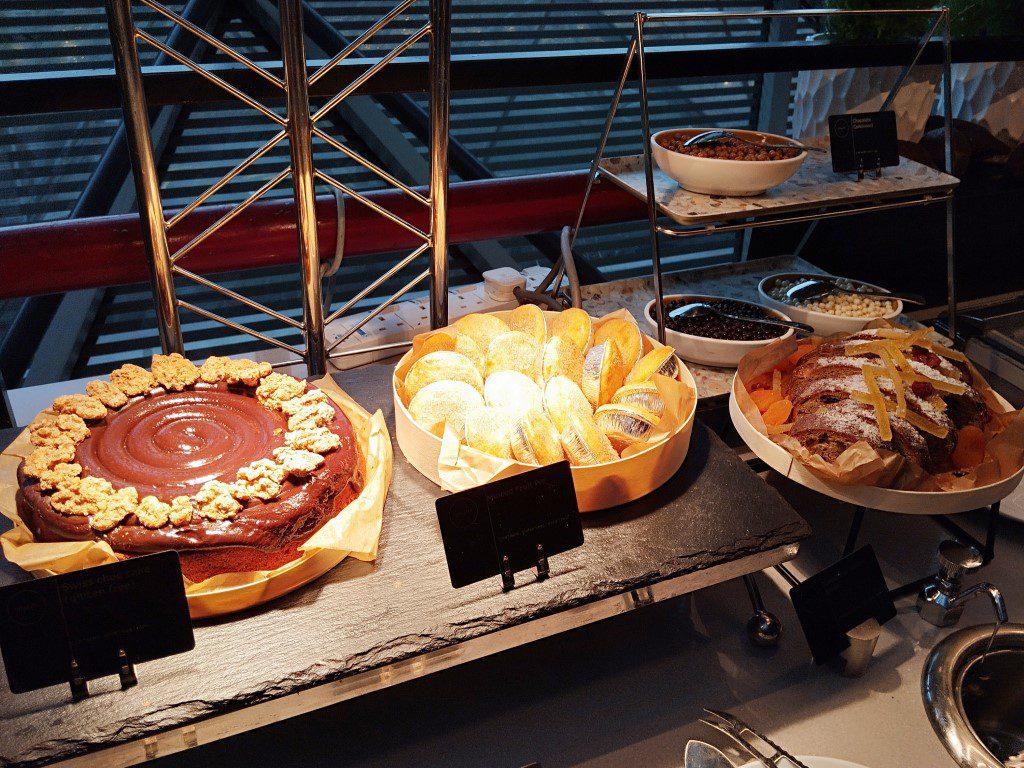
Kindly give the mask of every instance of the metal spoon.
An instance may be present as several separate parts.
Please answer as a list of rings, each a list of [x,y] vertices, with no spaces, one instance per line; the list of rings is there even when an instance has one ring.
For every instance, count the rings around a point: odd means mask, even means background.
[[[694,302],[675,309],[669,312],[669,318],[692,317],[699,317],[711,314],[742,322],[750,322],[787,329],[792,329],[797,332],[809,335],[814,334],[814,329],[809,325],[793,321],[787,321],[779,319],[757,318],[741,316],[727,313],[718,309],[711,304],[700,302]]]
[[[690,146],[714,142],[726,138],[731,138],[746,144],[767,149],[777,149],[792,148],[804,151],[827,152],[826,148],[804,145],[793,141],[782,144],[772,144],[752,141],[726,130],[710,130],[695,135],[684,142],[684,146]]]
[[[697,740],[690,740],[686,745],[684,755],[684,768],[734,768],[733,764],[723,752],[710,744]]]
[[[798,301],[806,301],[832,293],[840,293],[884,300],[901,300],[905,303],[924,306],[926,302],[923,296],[913,293],[895,293],[873,290],[855,290],[840,287],[835,279],[824,277],[807,279],[788,289],[785,295],[787,299]]]

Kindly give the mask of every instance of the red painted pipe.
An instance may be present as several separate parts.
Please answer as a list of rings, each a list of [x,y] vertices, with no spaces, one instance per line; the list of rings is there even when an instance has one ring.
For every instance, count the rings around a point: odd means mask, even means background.
[[[0,299],[138,282],[149,279],[138,217],[133,214],[20,226],[0,229]],[[586,172],[576,172],[453,183],[449,199],[449,240],[453,244],[554,231],[574,222],[585,185]],[[297,263],[297,240],[292,202],[267,201],[255,203],[183,258],[179,265],[199,274]],[[345,257],[355,257],[413,249],[422,242],[415,236],[358,201],[346,199]],[[639,201],[609,183],[597,184],[587,208],[586,224],[610,223],[644,218],[646,210]],[[227,212],[231,206],[199,207],[172,229],[169,240],[172,253]],[[368,198],[425,231],[428,225],[427,208],[397,190],[367,194]],[[320,249],[329,258],[334,252],[337,230],[335,197],[323,196],[316,200]]]

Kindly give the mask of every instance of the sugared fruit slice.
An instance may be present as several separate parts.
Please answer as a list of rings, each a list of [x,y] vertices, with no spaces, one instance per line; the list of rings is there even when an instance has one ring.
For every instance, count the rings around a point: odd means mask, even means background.
[[[404,382],[406,391],[409,397],[415,397],[417,393],[425,387],[435,382],[448,380],[461,381],[483,393],[483,378],[474,364],[463,355],[450,351],[436,351],[423,356],[412,365],[407,374]]]
[[[658,419],[653,413],[637,406],[620,403],[604,405],[597,409],[595,420],[599,429],[606,435],[615,449],[620,452],[630,446],[646,440],[656,426]]]
[[[618,349],[618,351],[627,372],[631,370],[640,359],[642,348],[642,339],[639,329],[635,323],[627,319],[615,318],[604,322],[594,331],[594,346],[609,342]]]
[[[564,430],[574,416],[592,417],[593,409],[580,387],[570,379],[564,376],[556,376],[546,382],[544,389],[544,409],[560,434]]]
[[[645,382],[651,379],[655,373],[674,379],[678,378],[680,364],[671,347],[658,347],[645,355],[634,365],[624,381],[628,384]]]
[[[409,405],[410,415],[420,426],[438,437],[443,436],[446,423],[458,435],[464,435],[466,414],[473,409],[484,405],[483,398],[479,391],[462,381],[445,380],[432,383],[422,388],[412,399]]]
[[[519,413],[528,409],[542,406],[542,393],[540,388],[533,379],[516,371],[500,371],[488,377],[484,386],[484,395],[485,401],[489,406],[507,409],[515,413]]]
[[[591,318],[584,310],[577,308],[569,308],[551,317],[548,329],[549,337],[558,336],[575,344],[580,350],[585,352],[590,347],[592,342],[593,326]]]
[[[548,336],[543,311],[536,305],[527,304],[518,307],[511,311],[506,322],[512,330],[522,332],[534,338],[538,343],[543,344]]]
[[[531,336],[519,331],[510,331],[499,335],[491,341],[486,357],[486,376],[489,377],[499,371],[517,371],[533,379],[539,378],[542,350],[541,345]]]
[[[584,356],[581,350],[572,342],[568,341],[561,337],[556,336],[549,339],[544,347],[542,361],[542,377],[545,382],[555,376],[565,376],[579,385],[582,381],[582,376]]]
[[[627,369],[623,362],[616,345],[606,342],[592,348],[587,354],[584,362],[582,380],[582,389],[588,400],[594,408],[609,402],[613,394],[622,386]]]
[[[516,421],[515,414],[507,409],[485,406],[476,408],[467,413],[465,421],[465,441],[468,446],[485,453],[504,459],[512,459],[511,433]]]
[[[524,464],[545,465],[561,461],[565,458],[558,433],[550,420],[540,408],[533,408],[521,414],[512,431],[512,450],[516,459]]]

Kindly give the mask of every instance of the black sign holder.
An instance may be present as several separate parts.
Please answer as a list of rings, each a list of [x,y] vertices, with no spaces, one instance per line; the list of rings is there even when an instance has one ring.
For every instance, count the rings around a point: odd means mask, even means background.
[[[534,568],[539,582],[550,576],[549,556],[583,545],[583,532],[571,472],[566,462],[561,462],[436,499],[436,508],[452,585],[459,588],[500,574],[503,592],[515,588],[515,571]]]
[[[195,643],[177,553],[168,551],[0,588],[0,647],[11,692],[18,693],[67,682],[74,702],[89,697],[89,680],[116,673],[123,690],[139,684],[134,664],[191,650]]]

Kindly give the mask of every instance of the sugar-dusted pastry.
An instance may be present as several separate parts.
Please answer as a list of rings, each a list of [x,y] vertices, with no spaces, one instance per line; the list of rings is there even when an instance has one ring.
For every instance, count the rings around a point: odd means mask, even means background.
[[[517,371],[500,371],[488,377],[484,385],[484,398],[487,405],[495,407],[505,408],[515,413],[521,412],[530,408],[542,406],[543,398],[541,389],[533,379]]]
[[[582,384],[582,378],[584,354],[576,344],[560,336],[552,336],[545,344],[542,356],[542,378],[545,382],[554,376],[563,375],[578,384]]]
[[[570,379],[564,376],[556,376],[546,382],[544,389],[544,409],[560,434],[575,415],[591,417],[593,413],[593,408],[579,386]]]
[[[440,381],[460,381],[483,393],[483,378],[474,364],[467,358],[459,353],[448,351],[438,351],[427,354],[415,362],[409,370],[404,381],[409,397],[414,397],[422,389],[430,384]]]
[[[548,465],[565,459],[558,432],[543,410],[539,408],[532,408],[520,414],[515,423],[511,435],[511,444],[514,457],[522,463],[534,465]]]
[[[630,320],[619,318],[604,321],[594,332],[594,346],[610,342],[616,348],[627,373],[641,358],[642,346],[642,338],[638,326]]]
[[[581,466],[598,464],[617,460],[619,456],[606,435],[599,429],[593,416],[574,414],[560,434],[560,440],[566,456],[572,465]]]
[[[516,421],[516,414],[508,409],[485,406],[471,409],[465,416],[465,441],[468,446],[485,453],[504,459],[513,459],[511,442],[512,429]]]
[[[639,407],[654,414],[659,420],[665,409],[665,402],[656,385],[648,381],[623,385],[612,397],[611,404],[624,404]]]
[[[595,420],[598,427],[608,438],[615,449],[620,452],[636,443],[645,441],[657,425],[658,417],[651,412],[638,406],[623,403],[611,404],[599,406],[595,414]]]
[[[680,364],[672,347],[657,347],[642,357],[632,368],[624,380],[626,384],[640,383],[650,380],[655,373],[674,379],[679,377]]]
[[[543,312],[537,305],[526,304],[518,307],[510,312],[507,322],[512,331],[520,331],[534,338],[539,343],[543,345],[547,338],[547,330]]]
[[[593,323],[591,318],[584,310],[577,308],[569,308],[558,313],[550,319],[548,330],[548,337],[557,336],[573,343],[584,353],[591,346],[593,335]]]
[[[520,331],[509,331],[494,338],[491,342],[486,355],[486,376],[489,377],[498,371],[517,371],[533,379],[540,378],[541,368],[542,346],[534,337]]]
[[[466,414],[472,409],[484,405],[483,397],[477,389],[462,381],[444,380],[430,383],[417,392],[412,398],[409,405],[409,411],[414,420],[426,430],[439,437],[443,436],[446,424],[458,435],[464,435]]]
[[[591,404],[595,408],[608,402],[614,394],[623,384],[627,369],[616,345],[607,340],[605,343],[592,347],[585,357],[582,378],[582,390]]]
[[[492,314],[474,313],[462,317],[451,327],[456,333],[468,336],[482,352],[486,353],[492,340],[497,336],[511,330],[504,321]]]

